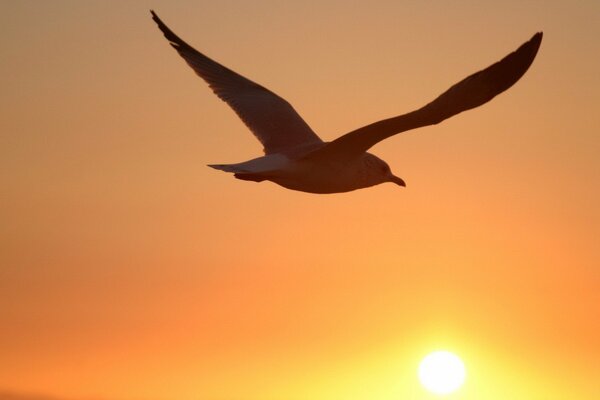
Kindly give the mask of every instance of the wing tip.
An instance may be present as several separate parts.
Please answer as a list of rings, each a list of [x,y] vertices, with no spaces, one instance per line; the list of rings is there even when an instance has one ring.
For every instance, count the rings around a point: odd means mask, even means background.
[[[524,74],[531,65],[535,59],[540,48],[543,37],[543,32],[539,31],[534,34],[529,41],[525,42],[520,48],[514,52],[519,55],[516,57],[522,58],[523,68],[521,75]]]
[[[537,55],[539,49],[543,38],[543,32],[539,31],[534,34],[529,40],[521,45],[513,54],[517,54],[522,55],[519,57],[525,57],[528,61],[526,64],[531,64]]]
[[[538,31],[529,40],[525,42],[514,51],[506,56],[501,60],[481,72],[494,70],[496,73],[489,75],[498,81],[499,85],[497,85],[500,89],[497,94],[502,92],[510,87],[520,79],[525,74],[536,58],[543,38],[543,31]]]
[[[541,44],[543,37],[543,31],[538,31],[540,32],[536,32],[528,42],[527,44],[529,45],[537,52]]]
[[[153,9],[149,9],[152,16],[152,20],[156,23],[158,27],[169,42],[172,47],[179,51],[180,48],[191,47],[187,43],[180,38],[161,20]]]
[[[152,18],[157,24],[162,24],[162,22],[156,13],[153,9],[148,10],[150,11]]]

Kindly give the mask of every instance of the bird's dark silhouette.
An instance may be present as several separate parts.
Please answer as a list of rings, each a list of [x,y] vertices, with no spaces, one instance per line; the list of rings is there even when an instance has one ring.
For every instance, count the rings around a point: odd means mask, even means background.
[[[202,54],[183,41],[165,25],[155,12],[151,11],[152,17],[171,45],[197,74],[206,81],[215,94],[231,107],[264,146],[264,156],[236,164],[218,164],[209,166],[224,171],[234,173],[236,178],[258,182],[268,180],[290,189],[314,193],[327,193],[346,192],[390,181],[405,187],[404,181],[392,173],[387,163],[367,151],[375,144],[398,133],[425,126],[437,124],[457,114],[484,104],[516,83],[526,72],[535,58],[541,43],[543,34],[539,32],[513,52],[494,64],[469,76],[451,87],[430,103],[412,112],[373,123],[350,132],[330,142],[323,142],[287,101],[264,87],[242,76]]]

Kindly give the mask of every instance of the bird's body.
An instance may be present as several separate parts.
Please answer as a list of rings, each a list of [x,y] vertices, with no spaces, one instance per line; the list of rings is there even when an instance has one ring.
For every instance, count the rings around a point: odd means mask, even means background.
[[[246,180],[258,182],[268,180],[289,189],[321,194],[346,192],[375,185],[383,182],[392,181],[404,186],[404,182],[399,178],[392,175],[390,170],[386,163],[374,155],[367,152],[353,158],[348,162],[323,158],[314,159],[310,157],[311,152],[307,152],[304,157],[294,158],[281,153],[271,154],[256,158],[242,163],[230,164],[208,165],[216,169],[234,173],[236,178]]]
[[[153,18],[169,42],[200,77],[204,79],[215,93],[233,109],[263,145],[266,155],[236,164],[214,164],[209,166],[235,175],[238,179],[259,182],[267,180],[289,189],[313,193],[333,193],[346,192],[387,182],[405,186],[404,180],[393,175],[387,163],[367,151],[375,144],[392,135],[419,127],[436,124],[463,111],[480,106],[510,87],[525,73],[535,58],[542,39],[542,32],[538,33],[516,50],[498,62],[462,80],[427,105],[415,111],[368,125],[346,134],[331,142],[324,142],[318,137],[287,101],[262,86],[255,83],[212,60],[191,47],[171,31],[152,10]]]

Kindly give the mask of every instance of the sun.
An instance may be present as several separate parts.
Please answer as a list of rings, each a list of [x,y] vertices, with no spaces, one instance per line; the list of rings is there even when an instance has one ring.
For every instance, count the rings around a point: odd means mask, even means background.
[[[436,351],[427,355],[421,362],[419,366],[418,373],[419,379],[422,385],[429,391],[435,394],[442,395],[448,394],[453,392],[460,388],[463,384],[466,376],[466,371],[463,363],[459,357],[452,353],[447,351]]]

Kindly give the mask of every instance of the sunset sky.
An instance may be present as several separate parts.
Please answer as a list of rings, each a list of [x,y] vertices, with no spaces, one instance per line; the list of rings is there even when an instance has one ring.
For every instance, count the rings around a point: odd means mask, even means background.
[[[76,400],[425,400],[437,398],[420,387],[416,371],[421,358],[437,349],[451,350],[462,358],[468,371],[465,386],[447,399],[476,400],[600,400],[600,1],[301,1],[2,1],[0,20],[0,392],[25,400],[39,396]],[[269,182],[242,182],[205,164],[243,161],[261,155],[261,146],[225,103],[221,102],[170,47],[149,16],[150,7],[191,46],[286,98],[324,140],[331,140],[357,127],[421,107],[460,79],[502,58],[540,30],[545,34],[537,59],[522,80],[488,104],[436,125],[391,137],[373,148],[408,185],[404,189],[390,183],[345,194],[315,195],[287,190]]]

